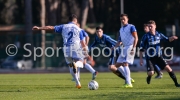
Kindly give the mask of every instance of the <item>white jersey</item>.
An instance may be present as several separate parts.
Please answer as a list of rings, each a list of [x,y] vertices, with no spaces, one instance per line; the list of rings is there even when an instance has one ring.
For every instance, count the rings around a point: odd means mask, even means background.
[[[62,34],[64,45],[69,46],[73,44],[80,44],[80,33],[81,29],[74,24],[64,24],[62,30]]]
[[[119,33],[120,31],[120,36],[121,42],[122,42],[124,46],[128,46],[133,45],[134,41],[134,37],[132,36],[132,32],[136,31],[135,27],[133,27],[135,26],[131,24],[127,24],[127,25],[120,28]]]

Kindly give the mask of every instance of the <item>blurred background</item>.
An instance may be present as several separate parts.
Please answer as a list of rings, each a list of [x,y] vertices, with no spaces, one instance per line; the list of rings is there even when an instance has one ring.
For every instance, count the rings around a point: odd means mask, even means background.
[[[99,26],[103,27],[104,33],[110,35],[112,38],[117,39],[119,30],[121,26],[119,15],[122,13],[128,14],[129,18],[129,23],[133,24],[136,26],[139,38],[139,42],[144,33],[143,28],[143,24],[150,20],[155,20],[157,26],[157,30],[167,36],[176,35],[180,38],[180,30],[179,26],[180,18],[180,0],[117,0],[0,0],[0,65],[1,69],[49,69],[58,68],[62,69],[67,67],[61,50],[58,57],[55,55],[51,57],[47,57],[43,55],[42,57],[36,57],[36,61],[33,60],[33,55],[28,58],[24,58],[23,55],[28,53],[23,49],[24,43],[31,43],[31,46],[27,47],[33,52],[33,47],[40,47],[44,48],[51,47],[55,48],[58,47],[62,47],[62,39],[61,35],[47,31],[40,31],[32,32],[32,26],[36,25],[39,26],[52,25],[56,25],[63,24],[68,22],[68,16],[72,14],[76,14],[80,23],[82,28],[89,34],[90,38],[90,45],[94,39],[95,33],[95,27]],[[173,60],[168,63],[173,66],[180,67],[180,39],[171,43],[163,43],[162,45],[165,47],[174,47],[174,56]],[[95,68],[104,69],[104,67],[107,71],[108,58],[100,56],[95,58],[96,63]],[[18,54],[15,56],[8,56],[5,51],[7,45],[14,44],[18,47]],[[130,68],[140,68],[137,56],[134,63]],[[52,54],[51,49],[46,53]],[[36,51],[37,55],[41,53],[40,51]]]

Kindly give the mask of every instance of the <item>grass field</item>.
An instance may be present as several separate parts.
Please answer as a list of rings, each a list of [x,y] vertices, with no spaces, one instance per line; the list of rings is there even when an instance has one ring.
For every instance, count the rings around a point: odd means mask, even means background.
[[[150,85],[147,85],[145,80],[146,76],[146,72],[135,72],[131,74],[135,80],[136,82],[132,85],[135,87],[126,89],[121,87],[124,83],[125,82],[114,75],[115,74],[109,73],[99,73],[97,79],[95,80],[99,83],[99,87],[100,86],[98,90],[88,90],[87,85],[91,78],[91,74],[89,73],[81,73],[81,80],[82,88],[80,89],[76,89],[75,87],[75,83],[71,81],[71,77],[69,73],[49,74],[0,74],[0,100],[61,100],[68,99],[75,100],[73,99],[83,100],[87,99],[92,100],[143,100],[180,100],[180,88],[175,88],[174,84],[168,74],[169,73],[164,73],[164,77],[161,79],[155,79],[153,78]],[[177,77],[179,78],[179,83],[180,81],[180,73],[176,72]]]

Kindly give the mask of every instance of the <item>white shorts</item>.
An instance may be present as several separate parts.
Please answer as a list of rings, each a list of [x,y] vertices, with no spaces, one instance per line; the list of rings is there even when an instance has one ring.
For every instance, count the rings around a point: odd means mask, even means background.
[[[81,48],[80,49],[80,45],[79,48],[76,44],[76,46],[70,46],[66,47],[64,46],[63,50],[65,59],[67,64],[71,63],[75,60],[78,61],[83,60],[85,56],[84,55]]]
[[[117,63],[126,63],[133,64],[135,53],[136,52],[134,49],[134,53],[132,56],[130,53],[133,47],[133,45],[128,46],[122,47],[121,52],[117,60]]]

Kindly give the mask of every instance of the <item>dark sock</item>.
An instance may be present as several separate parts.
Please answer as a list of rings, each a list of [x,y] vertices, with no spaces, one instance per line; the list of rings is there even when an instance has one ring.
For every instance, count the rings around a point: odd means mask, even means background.
[[[116,73],[118,73],[118,76],[123,79],[125,80],[125,78],[119,70],[116,70]]]
[[[171,77],[175,84],[176,85],[178,85],[177,79],[173,71],[171,72],[169,72],[169,76]]]
[[[148,76],[146,80],[148,85],[149,83],[150,85],[151,77],[153,76]]]

